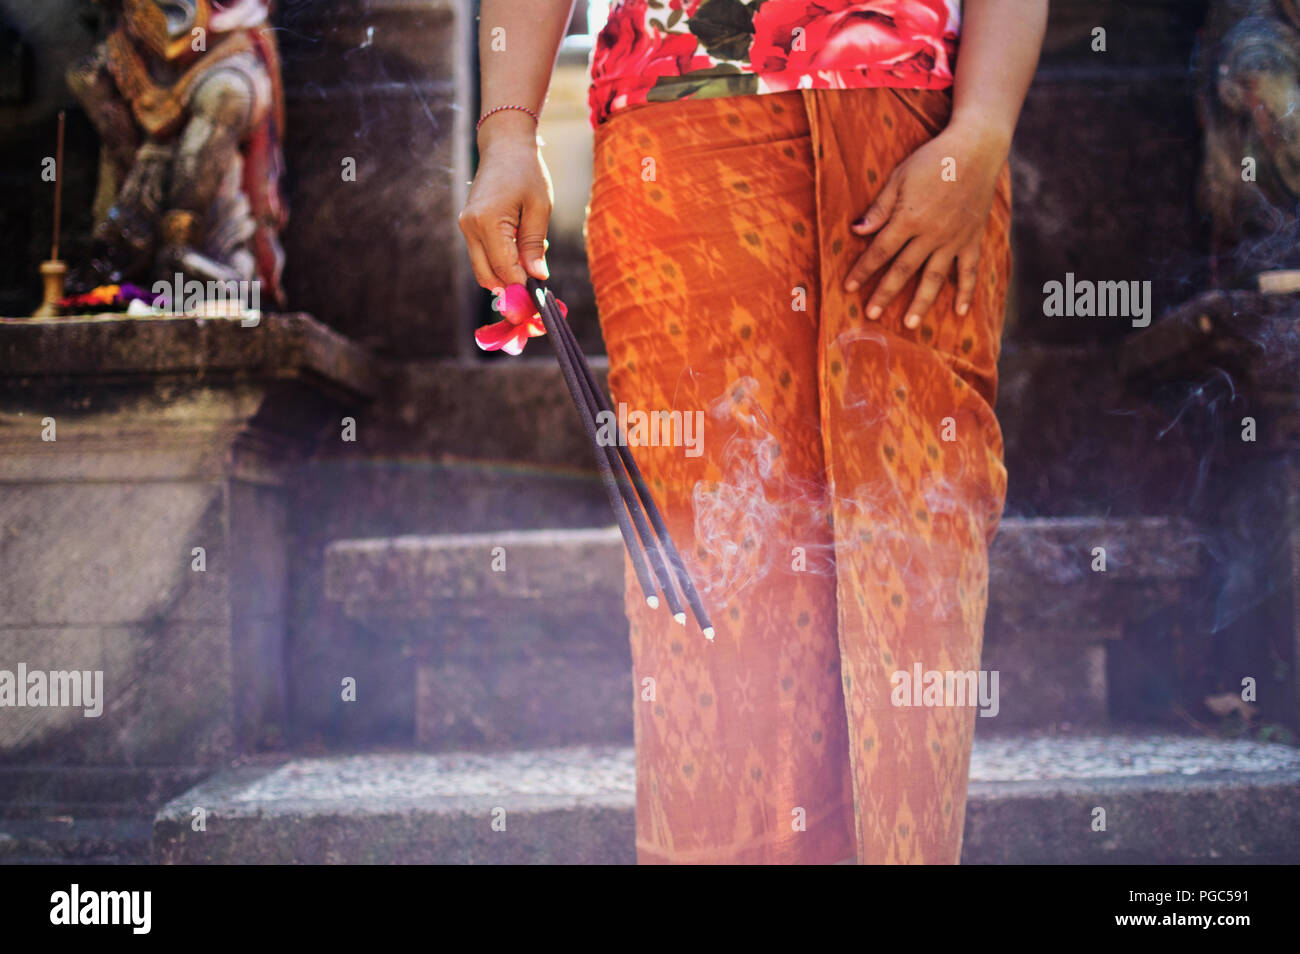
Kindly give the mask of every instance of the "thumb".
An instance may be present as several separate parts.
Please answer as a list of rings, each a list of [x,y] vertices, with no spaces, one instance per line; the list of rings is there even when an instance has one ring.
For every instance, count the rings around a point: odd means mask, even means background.
[[[893,211],[899,192],[899,177],[896,170],[887,180],[883,188],[865,214],[850,227],[859,234],[865,234],[879,230],[889,219]]]
[[[519,262],[530,275],[541,280],[548,280],[549,272],[544,258],[547,246],[546,237],[549,222],[550,208],[549,203],[535,200],[525,202],[516,236]]]

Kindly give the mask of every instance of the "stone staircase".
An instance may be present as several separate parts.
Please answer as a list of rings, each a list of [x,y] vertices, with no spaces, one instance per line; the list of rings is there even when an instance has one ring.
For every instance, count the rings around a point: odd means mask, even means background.
[[[371,649],[395,661],[413,682],[415,748],[281,759],[219,773],[161,809],[154,830],[154,858],[165,863],[634,863],[635,791],[631,738],[632,678],[621,605],[624,567],[621,538],[612,526],[399,536],[335,541],[323,550],[324,594],[342,618],[376,636]],[[1004,667],[1002,714],[996,733],[981,721],[974,751],[963,862],[976,864],[1292,862],[1300,857],[1300,751],[1286,746],[1161,734],[1107,732],[1107,648],[1152,614],[1190,599],[1205,566],[1204,542],[1192,523],[1172,518],[1007,519],[992,549],[987,668]],[[1025,728],[1056,723],[1095,728],[1046,734]],[[495,548],[504,548],[507,572],[490,572]],[[1095,547],[1106,548],[1107,570],[1092,570]],[[206,830],[191,827],[195,807],[206,811]],[[1105,810],[1106,830],[1092,830],[1097,808]]]
[[[622,607],[624,551],[596,482],[572,466],[587,453],[552,363],[469,365],[452,362],[405,369],[385,381],[382,414],[359,414],[359,443],[323,451],[301,466],[291,520],[290,744],[284,752],[219,770],[102,774],[22,769],[0,778],[0,862],[444,862],[620,863],[633,861],[632,678]],[[983,666],[1001,671],[1001,713],[978,724],[964,860],[976,863],[1262,861],[1299,859],[1300,769],[1288,747],[1111,732],[1117,662],[1134,638],[1170,627],[1170,619],[1203,619],[1203,584],[1210,557],[1200,524],[1172,516],[1027,518],[1007,517],[991,552],[990,600]],[[340,701],[340,677],[357,679],[358,702]],[[1097,806],[1108,811],[1108,831],[1093,833],[1088,825]],[[504,548],[509,572],[490,572],[495,547]],[[506,810],[506,832],[490,827],[496,809]],[[507,389],[500,405],[470,397]],[[196,806],[207,813],[205,831],[191,828]],[[1097,547],[1106,551],[1106,572],[1092,569]]]
[[[303,481],[309,554],[298,575],[301,605],[291,671],[299,674],[298,722],[345,751],[279,758],[218,773],[161,810],[154,830],[154,858],[163,862],[628,863],[635,860],[631,666],[622,603],[624,552],[591,477],[564,471],[586,454],[552,364],[520,362],[511,366],[443,364],[410,371],[383,418],[352,455],[312,462],[315,479]],[[1210,553],[1199,524],[1173,516],[1009,518],[994,542],[983,667],[1001,671],[1001,713],[978,724],[963,860],[971,863],[1254,862],[1300,858],[1300,752],[1284,746],[1113,731],[1113,688],[1128,642],[1199,614]],[[339,703],[339,676],[358,673],[358,703]],[[1106,832],[1089,827],[1098,806],[1108,813]],[[207,811],[206,831],[191,829],[195,806]],[[495,547],[505,554],[507,573],[491,572]],[[449,427],[429,421],[429,408],[445,409]],[[1106,551],[1106,571],[1092,568],[1098,546]],[[493,464],[497,443],[511,466]],[[474,401],[506,389],[510,399]],[[1087,368],[1072,355],[1064,366]]]
[[[573,466],[587,453],[552,363],[470,365],[453,362],[405,368],[382,383],[383,413],[358,414],[359,443],[323,450],[301,466],[291,520],[290,750],[220,770],[121,770],[15,769],[0,778],[0,862],[628,862],[633,861],[632,678],[622,605],[624,551],[596,482]],[[1005,520],[993,547],[984,667],[1001,672],[1001,713],[979,723],[964,859],[970,862],[1255,861],[1300,858],[1295,836],[1300,773],[1291,748],[1162,736],[1110,734],[1117,660],[1130,640],[1179,616],[1197,619],[1209,553],[1200,525],[1173,516],[1011,518]],[[357,679],[358,702],[340,701],[340,677]],[[1088,828],[1095,807],[1108,810],[1108,832]],[[504,547],[509,572],[490,572],[495,547]],[[494,809],[506,810],[506,833],[490,827]],[[194,807],[206,811],[206,830],[192,830]],[[1106,572],[1092,569],[1097,547],[1106,551]],[[500,403],[471,397],[509,391]]]

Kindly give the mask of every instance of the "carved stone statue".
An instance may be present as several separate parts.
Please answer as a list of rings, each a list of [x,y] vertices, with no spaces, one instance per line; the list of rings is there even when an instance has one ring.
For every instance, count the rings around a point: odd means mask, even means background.
[[[1218,284],[1238,284],[1259,271],[1300,267],[1300,2],[1296,0],[1213,0],[1201,43],[1199,109],[1205,129],[1206,152],[1201,177],[1201,203],[1213,220],[1215,277]]]
[[[69,82],[102,136],[102,150],[93,261],[73,277],[74,287],[127,281],[150,287],[156,280],[171,282],[176,273],[201,281],[260,281],[261,300],[283,306],[281,231],[288,217],[281,189],[284,113],[277,46],[267,23],[270,0],[104,0],[112,23],[108,39],[69,72]]]

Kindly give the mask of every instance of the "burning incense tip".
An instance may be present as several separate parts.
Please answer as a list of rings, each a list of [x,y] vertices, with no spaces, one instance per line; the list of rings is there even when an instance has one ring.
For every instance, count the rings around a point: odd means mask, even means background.
[[[659,606],[659,600],[657,596],[646,596],[646,601],[649,607],[656,610]]]
[[[715,634],[715,630],[711,626],[704,629],[703,632],[706,638],[713,641]]]
[[[1300,270],[1275,270],[1261,273],[1257,276],[1258,290],[1264,294],[1289,294],[1300,290]]]
[[[686,615],[684,612],[680,612],[674,615],[674,620],[679,624],[684,626],[686,621]]]

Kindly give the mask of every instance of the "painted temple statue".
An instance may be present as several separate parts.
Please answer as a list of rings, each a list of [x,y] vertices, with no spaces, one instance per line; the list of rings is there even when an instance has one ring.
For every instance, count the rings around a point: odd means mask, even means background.
[[[259,282],[263,302],[284,306],[281,278],[284,258],[279,236],[288,219],[281,188],[284,109],[277,44],[268,23],[270,0],[103,0],[111,20],[108,38],[69,71],[69,82],[103,139],[92,262],[75,271],[71,283],[80,292],[100,284],[130,282],[148,287],[182,273],[185,280]]]
[[[1201,44],[1199,110],[1206,137],[1200,193],[1201,204],[1212,220],[1214,260],[1217,284],[1238,285],[1263,269],[1300,269],[1300,0],[1216,0],[1211,5]]]

